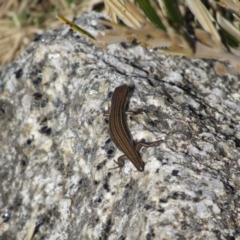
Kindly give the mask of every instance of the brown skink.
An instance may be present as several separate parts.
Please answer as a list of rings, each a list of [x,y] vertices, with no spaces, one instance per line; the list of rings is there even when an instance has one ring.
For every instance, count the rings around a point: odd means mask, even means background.
[[[113,160],[119,165],[117,166],[121,169],[124,165],[124,160],[129,159],[137,169],[139,171],[144,171],[145,164],[141,158],[138,152],[143,146],[147,147],[156,146],[160,144],[162,140],[151,142],[146,142],[143,140],[135,144],[130,133],[129,129],[127,125],[126,116],[125,111],[126,113],[126,106],[127,104],[129,87],[125,84],[116,88],[112,96],[111,103],[110,112],[104,115],[109,115],[109,124],[110,134],[111,138],[119,150],[125,154],[120,156],[117,161]]]

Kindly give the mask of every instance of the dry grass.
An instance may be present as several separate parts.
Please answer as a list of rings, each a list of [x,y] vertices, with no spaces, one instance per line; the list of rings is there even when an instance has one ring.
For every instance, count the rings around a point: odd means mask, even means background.
[[[122,42],[136,42],[148,49],[157,49],[161,52],[169,54],[185,56],[191,58],[215,59],[220,61],[215,66],[216,72],[221,75],[229,73],[240,74],[240,2],[235,0],[222,0],[218,1],[210,0],[187,0],[183,1],[171,0],[160,0],[157,2],[154,0],[135,0],[137,3],[132,0],[104,0],[107,12],[111,21],[103,23],[113,28],[95,36],[91,36],[85,33],[84,29],[79,29],[75,24],[60,16],[59,19],[76,31],[89,36],[96,46],[104,48],[110,44]],[[118,24],[119,20],[126,25]]]
[[[142,46],[148,49],[155,48],[162,52],[175,55],[180,55],[192,58],[196,58],[215,59],[220,61],[216,64],[215,69],[219,74],[234,73],[240,74],[240,2],[237,0],[221,0],[217,1],[211,0],[157,0],[74,0],[43,1],[35,0],[0,0],[0,41],[0,64],[5,64],[11,61],[26,47],[36,34],[40,34],[47,29],[59,27],[62,23],[54,17],[58,14],[59,19],[78,32],[86,35],[93,41],[96,46],[104,48],[110,44],[122,42],[137,42]],[[104,1],[106,11],[110,18],[111,22],[106,23],[111,29],[94,36],[74,24],[68,20],[84,12],[88,12],[94,9],[95,5],[101,3]],[[123,24],[118,24],[120,20]]]
[[[171,10],[167,1],[162,0],[162,5],[158,5],[151,1],[138,0],[139,6],[134,5],[128,0],[123,1],[111,0],[104,0],[107,7],[109,16],[111,17],[111,21],[117,23],[117,19],[121,19],[126,25],[126,28],[115,24],[110,24],[113,30],[107,31],[103,34],[98,34],[95,38],[95,44],[100,47],[106,47],[107,45],[121,41],[128,42],[136,41],[144,47],[148,49],[156,48],[162,52],[175,55],[180,55],[192,58],[216,59],[222,61],[228,62],[232,65],[228,67],[219,63],[215,69],[219,74],[225,72],[240,74],[240,60],[239,53],[240,33],[239,29],[240,23],[239,19],[240,5],[239,1],[229,0],[222,0],[218,2],[208,0],[209,7],[208,8],[199,0],[185,0],[183,5],[178,1],[171,1],[177,3],[171,5]],[[186,10],[190,10],[195,19],[191,21],[187,20],[188,15]],[[146,16],[148,12],[144,10],[148,7],[149,11],[152,11],[150,15]],[[220,5],[225,8],[225,12],[218,7]],[[156,19],[152,18],[154,11],[156,14]],[[144,1],[143,8],[140,4]],[[221,29],[222,37],[218,30]],[[231,35],[231,40],[226,38]],[[234,43],[233,48],[230,44]]]
[[[102,2],[102,0],[41,0],[43,1],[35,0],[0,0],[0,65],[4,65],[10,62],[23,51],[34,38],[37,35],[42,33],[46,30],[55,28],[62,25],[61,22],[56,19],[56,14],[60,13],[70,19],[82,13],[91,11],[95,5]]]

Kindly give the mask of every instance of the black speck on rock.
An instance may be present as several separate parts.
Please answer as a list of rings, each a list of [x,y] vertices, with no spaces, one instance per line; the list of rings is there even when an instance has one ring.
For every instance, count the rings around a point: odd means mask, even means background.
[[[177,176],[179,172],[178,170],[173,170],[172,172],[172,176]]]
[[[15,75],[16,79],[17,79],[21,78],[23,71],[21,67],[20,70],[19,68],[16,72],[15,70]]]
[[[239,149],[240,145],[240,139],[236,138],[234,140],[236,147],[238,147]]]
[[[46,127],[48,126],[44,126],[40,129],[40,133],[45,134],[49,136],[51,133],[51,128]]]

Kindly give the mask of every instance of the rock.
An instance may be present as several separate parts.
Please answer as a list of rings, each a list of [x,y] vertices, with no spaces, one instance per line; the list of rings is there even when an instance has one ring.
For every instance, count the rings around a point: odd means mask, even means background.
[[[149,52],[137,45],[121,44],[112,45],[104,49],[98,49],[85,37],[73,32],[67,26],[47,32],[37,38],[18,59],[1,70],[0,89],[0,211],[0,239],[186,239],[236,239],[240,231],[240,205],[239,200],[240,180],[239,176],[240,154],[240,82],[238,77],[230,74],[224,77],[217,76],[213,68],[213,61],[196,60],[164,55],[155,50]],[[110,140],[107,117],[102,116],[109,106],[111,94],[116,87],[124,83],[135,84],[135,89],[130,99],[130,109],[142,109],[142,113],[128,117],[128,124],[135,141],[145,138],[148,142],[163,138],[163,143],[156,147],[143,149],[140,154],[146,163],[145,172],[138,172],[129,160],[120,173],[113,160],[122,154]],[[104,28],[98,24],[98,19],[105,16],[95,13],[82,15],[75,22],[95,35]]]

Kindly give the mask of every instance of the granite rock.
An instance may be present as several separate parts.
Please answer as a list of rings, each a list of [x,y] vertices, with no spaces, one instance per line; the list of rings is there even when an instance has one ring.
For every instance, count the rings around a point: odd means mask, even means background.
[[[221,77],[214,72],[213,61],[196,60],[164,55],[155,50],[149,52],[137,45],[124,44],[115,44],[103,49],[98,49],[85,37],[73,32],[66,25],[61,28],[47,32],[35,39],[21,56],[12,63],[1,70],[0,91],[0,239],[124,239],[128,240],[147,239],[240,239],[240,203],[239,199],[240,179],[240,84],[239,76],[229,75]],[[135,142],[143,138],[147,141],[164,140],[159,146],[152,148],[143,148],[140,154],[146,163],[145,172],[138,172],[128,160],[120,173],[113,160],[122,154],[110,140],[107,117],[102,116],[108,107],[113,89],[123,83],[136,85],[130,100],[129,109],[142,109],[142,113],[128,117],[128,123]],[[104,29],[97,21],[105,15],[93,13],[83,15],[74,21],[95,35]]]

